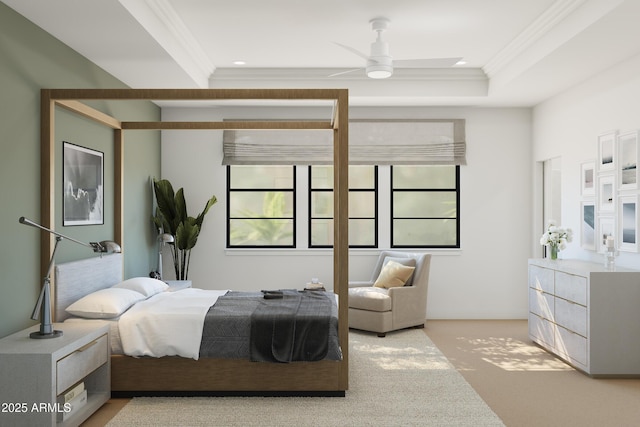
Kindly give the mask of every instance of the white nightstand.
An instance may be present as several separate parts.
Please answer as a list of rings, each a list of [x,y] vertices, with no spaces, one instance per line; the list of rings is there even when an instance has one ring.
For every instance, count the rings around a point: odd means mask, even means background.
[[[63,331],[62,337],[47,339],[29,339],[29,333],[38,330],[38,325],[6,337],[0,340],[0,377],[3,383],[0,392],[0,425],[23,426],[76,426],[83,422],[110,398],[110,360],[109,327],[105,322],[97,321],[90,322],[56,323],[54,328]],[[87,393],[87,403],[62,420],[62,416],[68,409],[60,400],[68,390],[74,387],[78,382],[83,382]]]
[[[190,280],[168,280],[170,281],[165,281],[169,286],[168,290],[166,291],[172,292],[177,291],[183,289],[191,288],[192,286],[192,281]]]

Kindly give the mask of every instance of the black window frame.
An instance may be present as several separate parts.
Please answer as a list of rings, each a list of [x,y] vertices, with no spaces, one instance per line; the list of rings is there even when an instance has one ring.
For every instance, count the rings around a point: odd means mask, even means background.
[[[378,248],[379,222],[379,202],[379,193],[378,170],[378,165],[374,165],[374,185],[373,189],[362,189],[358,188],[354,189],[349,188],[349,193],[354,192],[374,192],[374,218],[353,217],[349,216],[348,220],[355,219],[374,219],[374,241],[373,245],[353,245],[349,244],[349,248]],[[334,188],[328,189],[329,188],[314,189],[312,185],[312,165],[310,165],[308,171],[308,247],[313,249],[322,248],[333,248],[333,245],[312,245],[312,224],[314,219],[333,219],[333,216],[317,218],[312,216],[312,196],[314,192],[334,192]]]
[[[297,217],[296,213],[297,209],[296,166],[292,165],[293,170],[292,177],[292,188],[253,188],[231,189],[231,169],[233,165],[227,165],[226,184],[226,194],[227,198],[226,209],[226,249],[271,249],[296,248],[297,242]],[[293,228],[292,245],[231,245],[231,221],[234,219],[244,219],[240,217],[239,218],[231,217],[231,192],[259,192],[261,191],[266,192],[290,192],[293,196],[293,202],[292,217],[280,217],[276,218],[272,217],[266,217],[263,219],[291,219],[293,223]]]
[[[391,248],[399,248],[397,249],[410,248],[441,249],[460,249],[460,166],[455,164],[455,188],[425,188],[395,189],[393,182],[393,164],[390,168],[390,240],[389,244]],[[394,218],[394,196],[395,192],[452,192],[453,190],[456,194],[456,243],[453,245],[408,245],[394,244],[394,219],[453,219],[450,217],[410,217]]]

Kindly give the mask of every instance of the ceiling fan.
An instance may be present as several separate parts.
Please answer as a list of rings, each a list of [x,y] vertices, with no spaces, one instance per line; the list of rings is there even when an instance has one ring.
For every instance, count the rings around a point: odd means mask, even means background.
[[[382,34],[388,27],[390,22],[387,18],[378,17],[370,21],[373,31],[377,32],[377,38],[371,45],[371,54],[367,55],[349,46],[343,44],[337,43],[336,44],[365,59],[366,59],[366,66],[361,68],[346,71],[333,74],[328,77],[333,77],[365,69],[368,78],[381,79],[388,78],[393,74],[394,66],[417,68],[444,68],[453,66],[461,60],[461,57],[420,59],[393,60],[389,52],[389,44],[382,39]]]

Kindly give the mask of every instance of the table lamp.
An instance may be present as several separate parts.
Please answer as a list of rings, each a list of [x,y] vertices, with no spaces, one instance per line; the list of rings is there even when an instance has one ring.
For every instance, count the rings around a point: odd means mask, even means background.
[[[32,320],[40,320],[40,326],[39,330],[30,334],[30,338],[37,339],[57,338],[63,335],[62,331],[53,329],[53,325],[50,296],[50,277],[54,262],[54,258],[59,243],[64,239],[69,240],[81,245],[89,247],[96,253],[106,253],[121,252],[121,248],[116,242],[110,241],[106,241],[85,243],[69,237],[36,223],[24,217],[20,217],[18,221],[22,224],[32,226],[48,232],[56,236],[56,241],[49,263],[46,275],[43,280],[43,285],[38,299],[31,316]]]

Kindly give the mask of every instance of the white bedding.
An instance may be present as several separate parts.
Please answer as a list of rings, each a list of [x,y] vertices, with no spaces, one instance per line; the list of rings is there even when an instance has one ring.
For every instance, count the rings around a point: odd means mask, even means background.
[[[76,317],[72,317],[65,319],[64,323],[71,322],[93,322],[108,323],[110,331],[109,339],[110,343],[111,350],[111,354],[124,354],[121,343],[119,332],[118,322],[120,317],[113,318],[107,319],[88,319]]]
[[[120,316],[118,324],[122,346],[124,353],[130,356],[150,356],[154,357],[175,356],[198,359],[204,321],[206,315],[210,307],[217,301],[218,297],[226,294],[228,290],[205,290],[192,288],[182,290],[178,292],[162,292],[137,303]]]
[[[151,296],[145,306],[155,307],[153,313],[163,319],[154,325],[148,318],[146,322],[152,325],[144,325],[132,335],[135,340],[130,345],[139,347],[138,351],[144,352],[143,348],[149,348],[146,343],[146,339],[141,339],[141,334],[156,334],[157,338],[159,332],[153,329],[159,329],[161,324],[170,318],[162,311],[170,308],[172,314],[171,319],[173,326],[164,332],[171,335],[172,339],[177,335],[183,339],[178,341],[174,340],[172,345],[167,347],[166,343],[153,341],[153,356],[158,357],[169,354],[161,354],[168,348],[176,347],[176,343],[182,346],[181,350],[193,353],[193,349],[197,343],[198,347],[195,351],[198,355],[205,315],[210,307],[216,301],[218,297],[226,294],[229,290],[217,291],[207,290],[207,300],[202,304],[196,304],[198,318],[204,309],[198,330],[183,337],[179,329],[185,325],[172,317],[174,313],[185,311],[183,304],[187,299],[192,304],[194,299],[202,298],[198,291],[198,296],[194,296],[192,290],[203,291],[199,289],[187,288],[176,292],[166,292],[162,294],[170,294],[179,295],[178,298],[172,297],[159,298],[160,302],[156,306],[156,301]],[[111,354],[126,355],[121,337],[120,318],[132,310],[130,309],[122,315],[115,318],[105,319],[90,319],[75,317],[66,318],[65,322],[95,322],[108,323],[110,328],[110,340]],[[338,294],[332,294],[335,298],[338,305]],[[181,297],[191,293],[191,297],[183,298]],[[146,314],[139,313],[134,316],[146,316]],[[184,345],[184,341],[189,341],[188,345]]]

